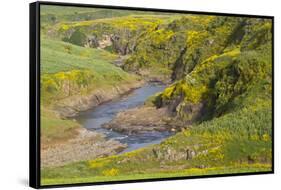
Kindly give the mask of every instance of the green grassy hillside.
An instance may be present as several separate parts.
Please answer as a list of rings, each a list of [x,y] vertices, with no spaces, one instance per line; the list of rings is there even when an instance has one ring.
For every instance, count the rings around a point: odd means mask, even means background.
[[[41,7],[40,11],[41,15],[41,21],[45,24],[52,24],[60,22],[78,21],[93,20],[107,18],[119,17],[123,16],[134,15],[143,15],[143,12],[141,11],[122,10],[102,9],[103,8],[96,9],[84,7],[82,8],[78,7],[56,6],[51,6],[45,5]],[[145,14],[157,15],[157,13],[151,12],[146,12]],[[165,15],[165,13],[158,13],[160,14]],[[170,15],[167,12],[166,15]]]
[[[41,80],[42,86],[41,90],[43,103],[48,103],[77,94],[86,94],[95,88],[104,88],[117,85],[121,83],[132,82],[137,78],[125,72],[120,68],[116,67],[112,63],[118,56],[103,50],[86,48],[73,45],[68,43],[45,39],[41,39]]]

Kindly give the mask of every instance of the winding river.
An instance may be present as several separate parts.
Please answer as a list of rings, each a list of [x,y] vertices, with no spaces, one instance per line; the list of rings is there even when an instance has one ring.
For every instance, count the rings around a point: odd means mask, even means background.
[[[124,111],[128,109],[137,107],[144,104],[145,100],[150,96],[161,91],[166,87],[163,85],[151,83],[145,85],[142,87],[135,90],[128,95],[123,96],[120,98],[115,99],[111,101],[89,110],[85,112],[81,112],[79,116],[76,117],[77,121],[83,125],[86,128],[90,130],[94,130],[101,133],[105,134],[108,139],[114,139],[119,141],[128,145],[128,147],[122,152],[128,152],[148,145],[160,143],[164,139],[171,135],[171,132],[166,131],[164,132],[152,132],[141,134],[137,134],[127,135],[107,129],[103,128],[102,124],[106,123],[112,120],[116,116],[118,112]]]

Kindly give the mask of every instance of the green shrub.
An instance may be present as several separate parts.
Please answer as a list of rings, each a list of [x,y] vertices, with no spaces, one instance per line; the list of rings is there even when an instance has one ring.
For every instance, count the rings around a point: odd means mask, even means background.
[[[70,37],[68,41],[71,43],[76,44],[74,45],[84,46],[87,41],[87,37],[84,33],[79,30],[76,30]]]

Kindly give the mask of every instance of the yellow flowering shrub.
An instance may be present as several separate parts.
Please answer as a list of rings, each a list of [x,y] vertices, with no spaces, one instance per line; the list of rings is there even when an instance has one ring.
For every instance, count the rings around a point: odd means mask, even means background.
[[[105,176],[114,176],[118,175],[119,172],[118,169],[113,168],[111,169],[105,170],[101,173]]]

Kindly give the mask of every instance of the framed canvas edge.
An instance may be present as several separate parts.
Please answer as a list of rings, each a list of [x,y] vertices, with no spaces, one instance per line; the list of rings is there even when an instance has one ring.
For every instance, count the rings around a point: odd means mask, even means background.
[[[29,63],[29,117],[29,186],[38,189],[44,188],[67,187],[98,185],[103,185],[144,182],[167,181],[173,180],[196,179],[206,178],[225,177],[246,176],[251,175],[274,174],[274,155],[275,149],[274,145],[275,143],[274,123],[274,70],[274,16],[262,15],[239,14],[233,13],[210,12],[181,10],[161,9],[154,8],[134,7],[89,4],[71,3],[59,2],[37,1],[29,4]],[[69,6],[78,7],[101,8],[125,10],[148,11],[160,12],[179,13],[203,15],[225,16],[236,17],[260,18],[271,19],[272,23],[272,166],[271,171],[259,172],[251,172],[227,174],[218,174],[206,175],[188,176],[161,178],[127,180],[114,181],[94,182],[64,184],[48,185],[41,185],[40,158],[40,85],[40,5]]]
[[[39,6],[40,6],[38,2],[34,2],[29,4],[29,22],[30,26],[29,37],[29,46],[30,50],[29,54],[30,58],[29,73],[29,128],[29,185],[34,188],[40,188],[40,89],[40,57],[40,30],[39,32],[40,26],[40,21]]]

